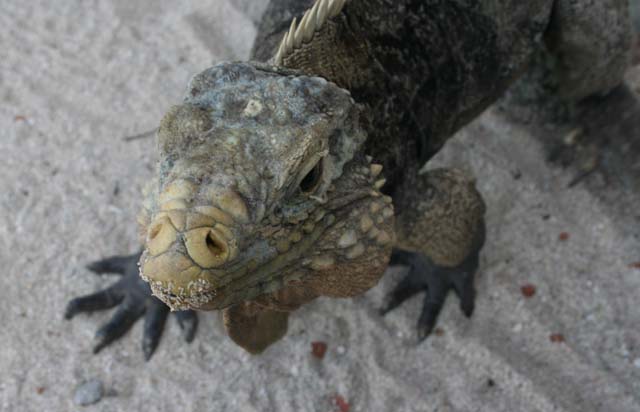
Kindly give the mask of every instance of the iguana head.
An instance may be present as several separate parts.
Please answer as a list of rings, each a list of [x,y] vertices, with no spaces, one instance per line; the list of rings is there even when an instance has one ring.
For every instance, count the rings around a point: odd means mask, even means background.
[[[366,136],[362,126],[361,109],[345,90],[323,79],[283,72],[246,63],[225,63],[206,70],[192,78],[183,104],[172,108],[162,121],[158,131],[159,161],[158,177],[149,190],[141,219],[146,247],[140,262],[142,277],[149,282],[154,293],[174,309],[218,309],[302,282],[340,276],[349,277],[356,268],[378,274],[385,269],[392,242],[393,212],[390,198],[381,194],[380,165],[372,165],[362,149]]]

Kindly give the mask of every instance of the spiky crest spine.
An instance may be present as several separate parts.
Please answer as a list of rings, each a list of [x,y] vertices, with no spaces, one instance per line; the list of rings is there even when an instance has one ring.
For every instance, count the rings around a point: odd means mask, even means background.
[[[336,17],[342,10],[348,0],[317,0],[312,8],[307,10],[298,24],[295,16],[292,22],[289,31],[284,35],[274,59],[274,63],[279,66],[283,64],[284,59],[303,44],[311,41],[315,33],[325,24],[327,20]]]

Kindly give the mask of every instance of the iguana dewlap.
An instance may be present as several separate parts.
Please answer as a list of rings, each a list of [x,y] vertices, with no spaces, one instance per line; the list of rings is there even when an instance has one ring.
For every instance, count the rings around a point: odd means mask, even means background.
[[[289,312],[319,296],[347,297],[359,294],[375,285],[389,263],[409,266],[409,274],[392,294],[387,311],[422,289],[427,292],[418,328],[422,338],[431,331],[448,290],[453,289],[460,297],[462,310],[469,316],[473,310],[473,277],[484,238],[484,204],[470,177],[457,170],[438,169],[419,175],[419,171],[453,134],[489,106],[525,70],[534,52],[545,45],[557,59],[557,70],[566,98],[575,99],[608,91],[619,83],[627,65],[630,36],[627,2],[623,0],[501,0],[327,0],[309,1],[273,0],[265,14],[254,47],[253,62],[221,63],[193,77],[182,104],[171,109],[161,122],[158,133],[159,166],[157,178],[149,185],[139,222],[145,249],[140,260],[140,274],[159,298],[174,309],[222,310],[229,335],[249,352],[259,352],[284,335]]]

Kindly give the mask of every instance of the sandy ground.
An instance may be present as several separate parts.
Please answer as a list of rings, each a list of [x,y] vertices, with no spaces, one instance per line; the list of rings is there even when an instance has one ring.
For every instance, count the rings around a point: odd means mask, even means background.
[[[319,299],[293,315],[288,336],[258,357],[249,356],[227,339],[216,314],[203,314],[196,340],[190,346],[183,343],[176,322],[170,321],[158,351],[150,362],[144,363],[140,347],[141,323],[121,340],[95,357],[91,352],[93,333],[110,313],[79,316],[69,323],[61,318],[66,302],[76,295],[89,293],[111,284],[112,277],[90,275],[83,264],[106,255],[127,253],[137,250],[135,220],[141,186],[154,170],[155,152],[152,138],[125,142],[121,137],[154,129],[166,108],[179,101],[189,77],[216,61],[247,58],[265,0],[103,1],[5,1],[0,4],[0,154],[0,265],[0,316],[0,411],[333,411],[337,394],[350,404],[350,411],[640,411],[640,270],[632,265],[640,260],[640,169],[637,148],[640,112],[632,87],[640,83],[640,72],[630,73],[631,85],[615,103],[595,103],[581,120],[588,133],[610,143],[598,171],[573,188],[566,188],[578,169],[547,163],[548,142],[557,142],[577,125],[542,125],[531,112],[517,117],[493,107],[454,139],[433,164],[462,166],[474,172],[488,206],[488,239],[481,259],[476,313],[470,321],[463,317],[454,298],[449,299],[440,320],[441,334],[416,346],[414,328],[421,300],[416,298],[383,319],[375,312],[399,276],[394,272],[364,296],[350,300]],[[108,394],[98,403],[83,409],[73,404],[74,387],[93,377],[102,380]],[[310,354],[311,341],[326,341],[329,350],[321,362]],[[535,284],[536,295],[526,299],[520,289],[524,284]]]

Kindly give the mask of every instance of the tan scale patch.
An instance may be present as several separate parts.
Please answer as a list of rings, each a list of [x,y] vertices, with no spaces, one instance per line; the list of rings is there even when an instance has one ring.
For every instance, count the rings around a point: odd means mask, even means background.
[[[284,239],[277,242],[276,243],[276,249],[279,253],[283,253],[287,252],[290,248],[290,243],[288,240]]]
[[[357,235],[355,231],[351,229],[350,229],[346,231],[345,231],[338,240],[337,244],[339,248],[345,248],[354,245],[357,241]]]
[[[187,218],[187,222],[186,226],[187,230],[190,230],[198,228],[207,227],[211,227],[215,225],[217,221],[213,217],[205,215],[198,213],[189,213]]]
[[[199,206],[194,208],[194,210],[202,214],[213,218],[218,222],[223,224],[227,226],[232,226],[234,222],[232,217],[228,214],[217,208],[212,206]]]
[[[348,250],[345,256],[349,259],[354,259],[360,256],[364,253],[365,249],[365,247],[360,243],[359,243],[349,249]]]
[[[175,210],[182,209],[186,209],[187,207],[187,202],[183,199],[175,199],[167,201],[161,204],[160,209],[163,211]]]
[[[175,210],[173,210],[165,213],[168,217],[172,225],[179,231],[183,231],[185,227],[186,223],[186,216],[184,212]]]
[[[302,233],[298,232],[295,232],[290,235],[290,241],[295,243],[299,242],[302,238]]]
[[[177,273],[180,273],[188,269],[193,266],[193,262],[190,259],[183,255],[176,253],[169,252],[155,257],[147,257],[142,263],[142,271],[144,275],[148,277],[150,281],[169,282],[174,281]]]
[[[373,221],[368,215],[364,215],[361,217],[360,224],[360,230],[364,233],[368,232],[373,226]]]
[[[329,255],[320,255],[322,256],[317,256],[312,258],[311,264],[311,268],[315,270],[325,270],[325,269],[333,267],[335,263],[335,261],[333,257]]]
[[[249,220],[249,216],[247,208],[245,203],[241,197],[237,193],[233,192],[227,192],[218,196],[214,199],[223,211],[229,214],[236,220],[241,223],[247,223]]]
[[[196,186],[192,183],[185,180],[180,179],[173,182],[166,187],[159,196],[158,199],[160,203],[164,203],[174,199],[186,199],[191,197],[196,190]]]

